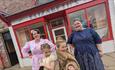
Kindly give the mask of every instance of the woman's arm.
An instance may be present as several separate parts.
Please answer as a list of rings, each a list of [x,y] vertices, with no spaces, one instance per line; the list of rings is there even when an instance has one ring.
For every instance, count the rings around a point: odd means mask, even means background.
[[[99,51],[100,56],[103,56],[104,52],[103,53],[103,49],[101,45],[102,44],[96,44],[97,47]]]
[[[23,55],[23,57],[28,57],[29,55],[28,51],[29,52],[30,51],[30,47],[28,41],[21,50]]]
[[[95,30],[91,29],[90,29],[92,36],[94,40],[96,46],[99,51],[100,56],[104,55],[103,54],[103,49],[101,45],[102,41],[102,40],[99,35]]]

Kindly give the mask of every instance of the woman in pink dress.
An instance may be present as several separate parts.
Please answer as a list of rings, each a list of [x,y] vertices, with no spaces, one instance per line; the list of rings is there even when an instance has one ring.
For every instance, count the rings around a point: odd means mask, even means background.
[[[43,53],[41,49],[41,45],[45,43],[48,43],[51,47],[51,51],[54,52],[55,52],[55,45],[47,39],[41,39],[40,36],[40,31],[38,30],[31,30],[31,32],[33,36],[34,40],[27,42],[23,48],[22,47],[22,52],[24,57],[28,57],[29,55],[28,51],[29,52],[30,50],[32,54],[32,70],[39,70],[40,64],[39,66],[39,62],[43,57]]]

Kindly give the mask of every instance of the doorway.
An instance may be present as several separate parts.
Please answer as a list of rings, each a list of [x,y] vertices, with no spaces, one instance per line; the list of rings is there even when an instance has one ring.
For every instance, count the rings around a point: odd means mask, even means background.
[[[9,31],[7,32],[6,32],[2,34],[3,36],[4,41],[6,49],[7,52],[10,60],[11,65],[13,66],[17,64],[18,62],[19,64],[16,52],[13,44],[11,36]]]
[[[66,25],[64,19],[64,17],[60,17],[50,20],[49,26],[49,30],[51,30],[50,34],[52,35],[52,39],[55,44],[56,42],[56,40],[58,36],[62,37],[63,39],[67,40],[67,36]]]
[[[67,40],[67,35],[66,30],[64,25],[63,27],[61,27],[53,29],[52,30],[54,41],[56,44],[56,40],[58,36],[60,36],[64,39]]]

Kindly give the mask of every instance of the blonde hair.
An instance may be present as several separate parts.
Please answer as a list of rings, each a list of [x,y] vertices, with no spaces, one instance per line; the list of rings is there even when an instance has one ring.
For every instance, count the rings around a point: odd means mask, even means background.
[[[57,47],[58,49],[62,43],[66,43],[66,41],[62,40],[61,40],[56,43]]]
[[[61,41],[65,41],[65,39],[63,37],[59,36],[57,36],[56,41],[56,43]]]
[[[51,49],[50,45],[47,43],[43,44],[41,46],[42,51],[44,49]]]

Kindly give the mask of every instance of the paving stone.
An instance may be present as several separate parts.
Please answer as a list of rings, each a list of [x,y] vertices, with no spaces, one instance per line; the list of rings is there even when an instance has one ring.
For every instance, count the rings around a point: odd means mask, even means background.
[[[115,70],[115,52],[111,53],[109,53],[105,54],[102,58],[102,60],[104,64],[105,70]],[[11,68],[4,69],[7,70],[31,70],[31,66],[29,67],[20,68],[20,66],[18,65],[14,65],[16,66],[12,66]]]

